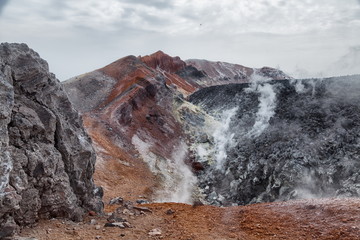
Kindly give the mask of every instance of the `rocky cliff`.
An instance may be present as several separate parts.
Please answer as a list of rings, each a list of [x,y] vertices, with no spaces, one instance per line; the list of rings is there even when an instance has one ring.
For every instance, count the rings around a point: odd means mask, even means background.
[[[0,238],[13,234],[17,226],[32,225],[40,218],[65,217],[80,221],[86,210],[102,211],[101,197],[102,191],[94,185],[93,178],[95,155],[90,139],[82,126],[82,121],[77,112],[73,107],[58,80],[49,71],[47,63],[35,52],[23,44],[14,44],[2,43],[0,47],[0,169]]]

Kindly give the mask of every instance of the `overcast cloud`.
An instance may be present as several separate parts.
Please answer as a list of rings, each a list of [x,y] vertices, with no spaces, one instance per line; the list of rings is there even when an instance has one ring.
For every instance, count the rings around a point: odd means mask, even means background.
[[[0,0],[0,16],[2,11],[2,10],[8,2],[8,0]]]
[[[50,69],[61,80],[99,68],[117,59],[127,55],[146,55],[161,49],[171,55],[179,55],[182,59],[199,58],[237,63],[252,67],[270,66],[277,67],[297,77],[324,76],[360,73],[359,59],[360,55],[360,0],[313,0],[296,1],[292,0],[174,0],[79,0],[75,1],[65,0],[0,0],[0,42],[25,42],[49,62]]]

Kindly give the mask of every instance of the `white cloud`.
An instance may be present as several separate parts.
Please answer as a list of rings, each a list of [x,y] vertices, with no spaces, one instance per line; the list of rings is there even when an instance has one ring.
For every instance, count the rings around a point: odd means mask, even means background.
[[[0,0],[0,16],[3,9],[3,7],[4,9],[7,4],[8,4],[9,0]]]
[[[171,1],[159,0],[80,0],[76,1],[64,0],[18,0],[9,2],[4,9],[0,4],[0,26],[2,30],[0,41],[26,42],[48,60],[57,75],[64,79],[106,64],[110,61],[129,54],[147,54],[160,49],[184,58],[206,58],[233,62],[256,67],[264,65],[281,67],[290,72],[297,68],[305,69],[311,73],[321,72],[346,53],[351,46],[358,45],[358,37],[360,33],[360,5],[358,0],[348,0],[345,5],[342,0],[256,0],[175,0]],[[72,60],[72,65],[66,64]]]
[[[272,0],[265,1],[241,0],[225,0],[221,1],[215,0],[173,0],[172,4],[159,0],[146,1],[110,0],[99,1],[95,0],[82,0],[74,1],[64,0],[60,2],[53,0],[47,1],[31,0],[17,2],[24,2],[22,8],[18,5],[11,10],[21,15],[21,19],[37,20],[45,20],[54,24],[60,20],[70,26],[78,25],[84,27],[113,31],[127,27],[152,31],[163,33],[182,34],[194,33],[194,29],[202,25],[200,33],[215,31],[224,34],[231,35],[235,33],[256,32],[263,32],[281,34],[285,34],[328,29],[335,26],[354,24],[359,26],[359,19],[353,19],[360,8],[356,0],[350,1],[345,4],[339,0],[296,1]]]

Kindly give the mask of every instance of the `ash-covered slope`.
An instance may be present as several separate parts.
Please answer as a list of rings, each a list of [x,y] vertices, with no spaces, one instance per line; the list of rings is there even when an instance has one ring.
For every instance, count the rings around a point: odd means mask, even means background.
[[[82,126],[82,122],[77,112],[72,106],[60,84],[53,74],[49,73],[47,64],[39,55],[24,44],[9,44],[5,43],[0,45],[0,230],[0,238],[13,234],[18,225],[32,225],[40,218],[63,217],[80,220],[86,210],[102,211],[101,191],[95,187],[92,176],[94,171],[95,154],[88,136]]]
[[[182,75],[188,79],[194,79],[197,83],[203,87],[211,86],[216,85],[221,85],[233,83],[239,83],[250,82],[254,80],[262,79],[273,80],[278,80],[291,79],[291,77],[287,75],[283,72],[281,70],[268,67],[257,68],[253,68],[247,67],[241,65],[218,61],[216,62],[205,60],[195,59],[191,59],[185,61],[188,71],[191,69],[197,69],[189,72],[198,77],[192,77],[191,74],[186,74],[186,69],[178,72],[182,77]]]
[[[205,88],[191,95],[189,99],[192,103],[200,106],[221,122],[214,132],[196,143],[198,151],[197,160],[203,162],[205,169],[199,176],[200,185],[204,190],[210,203],[221,205],[240,204],[311,197],[360,196],[360,96],[360,75],[350,77],[343,77],[324,79],[269,81],[250,84],[234,84]]]

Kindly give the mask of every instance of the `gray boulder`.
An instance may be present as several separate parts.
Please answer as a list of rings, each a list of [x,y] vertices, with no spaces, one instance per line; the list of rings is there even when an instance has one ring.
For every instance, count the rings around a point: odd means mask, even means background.
[[[39,218],[65,217],[80,221],[86,211],[92,210],[102,212],[101,190],[94,185],[93,179],[94,167],[96,156],[89,137],[83,128],[82,122],[78,113],[72,106],[60,83],[53,74],[49,72],[48,65],[37,53],[24,44],[14,44],[2,43],[0,47],[0,231],[0,238],[13,234],[18,226],[34,224]]]

